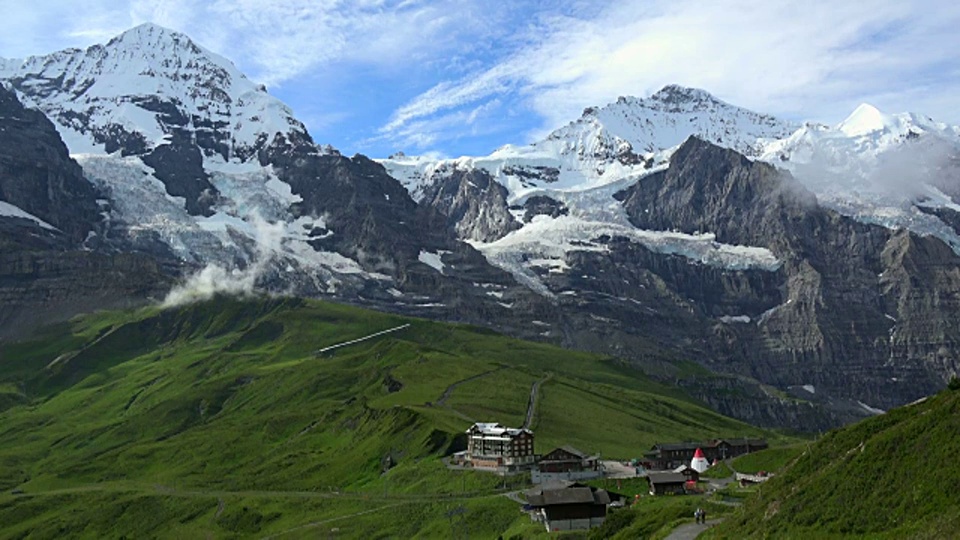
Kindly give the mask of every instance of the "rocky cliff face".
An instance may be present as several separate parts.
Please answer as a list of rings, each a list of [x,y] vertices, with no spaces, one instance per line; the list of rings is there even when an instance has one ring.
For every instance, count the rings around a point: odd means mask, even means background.
[[[714,357],[706,363],[727,367],[782,388],[806,385],[833,396],[859,400],[881,408],[892,407],[936,391],[957,369],[949,358],[958,339],[956,313],[950,306],[957,302],[956,277],[960,267],[960,257],[939,240],[858,222],[819,206],[813,196],[801,188],[786,173],[693,138],[675,153],[670,167],[619,193],[632,223],[641,228],[674,228],[684,231],[715,230],[719,241],[768,247],[784,262],[779,287],[784,297],[780,304],[763,311],[742,306],[736,315],[744,316],[744,324],[718,325],[708,347]],[[933,335],[939,352],[918,344]]]
[[[508,193],[505,187],[498,183],[484,169],[472,169],[462,170],[455,167],[448,173],[438,170],[438,181],[425,187],[421,203],[437,210],[446,216],[448,226],[452,228],[459,238],[484,242],[496,240],[519,227],[510,213],[507,204]]]
[[[35,218],[18,217],[12,212],[0,212],[0,340],[24,336],[42,324],[65,320],[78,313],[110,307],[124,307],[141,304],[147,298],[164,294],[171,284],[172,268],[162,268],[162,260],[139,253],[112,253],[91,251],[91,246],[102,246],[98,238],[104,231],[105,225],[99,211],[96,190],[83,176],[80,166],[72,160],[53,125],[42,113],[24,108],[12,93],[0,87],[0,200]]]
[[[845,212],[845,202],[810,186],[810,157],[824,151],[842,164],[881,166],[888,149],[933,135],[949,145],[957,131],[914,116],[888,117],[865,108],[837,127],[798,126],[724,103],[703,91],[670,85],[648,98],[622,98],[604,107],[591,107],[578,119],[528,147],[506,146],[486,157],[439,161],[398,155],[380,162],[317,145],[289,109],[243,76],[229,61],[164,28],[144,24],[100,46],[19,60],[0,60],[0,78],[28,105],[48,115],[24,109],[10,93],[0,98],[0,324],[7,333],[79,311],[159,299],[172,283],[203,268],[258,289],[329,298],[415,315],[487,325],[510,334],[614,354],[729,414],[760,425],[819,430],[935,391],[957,369],[959,241],[950,178],[929,179],[924,197],[896,207],[904,227],[877,219],[877,213]],[[794,177],[754,158],[792,168]],[[62,137],[80,165],[69,159]]]
[[[0,199],[56,227],[70,241],[76,243],[84,241],[100,218],[94,188],[83,176],[81,167],[67,156],[67,150],[50,121],[40,112],[24,108],[15,95],[0,85],[0,190]]]

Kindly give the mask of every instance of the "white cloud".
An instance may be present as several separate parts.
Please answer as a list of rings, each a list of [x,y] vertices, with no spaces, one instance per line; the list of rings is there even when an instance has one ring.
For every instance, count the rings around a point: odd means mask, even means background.
[[[255,80],[275,85],[330,64],[355,62],[384,66],[394,66],[459,54],[484,45],[484,39],[506,12],[494,5],[487,9],[482,0],[417,1],[411,0],[127,0],[126,4],[111,0],[85,0],[81,2],[50,0],[40,6],[24,4],[4,10],[5,19],[0,21],[0,56],[13,57],[48,53],[68,46],[83,47],[103,41],[137,24],[151,22],[183,32],[208,48],[229,57]]]
[[[515,91],[526,97],[528,105],[544,119],[544,128],[554,128],[578,116],[583,107],[607,103],[624,94],[645,95],[670,82],[704,88],[733,103],[791,117],[837,120],[865,97],[878,97],[881,108],[914,109],[928,104],[938,110],[919,110],[952,121],[958,121],[955,98],[944,101],[943,95],[955,96],[960,84],[953,55],[960,45],[960,6],[954,2],[869,0],[855,3],[815,0],[804,2],[748,2],[737,0],[673,0],[669,1],[621,1],[588,18],[556,17],[544,21],[528,39],[529,44],[495,65],[460,79],[442,82],[398,108],[380,131],[387,138],[404,135],[410,125],[444,125],[438,118]],[[440,134],[422,134],[423,141],[439,138]]]
[[[448,141],[504,126],[493,105],[498,99],[532,120],[511,123],[512,143],[523,133],[540,135],[577,117],[584,107],[610,102],[620,95],[646,95],[670,82],[703,88],[732,103],[791,118],[836,122],[863,100],[888,111],[913,110],[950,122],[960,122],[960,64],[955,56],[960,47],[960,4],[946,0],[866,0],[850,2],[831,0],[764,0],[621,0],[614,2],[519,0],[508,2],[473,0],[55,0],[28,3],[0,0],[0,56],[17,57],[101,42],[138,23],[150,21],[184,32],[206,47],[229,58],[253,80],[273,86],[308,81],[311,89],[298,92],[298,98],[334,87],[347,101],[323,100],[322,112],[308,103],[291,103],[295,110],[315,110],[311,129],[321,129],[349,116],[352,129],[327,132],[327,138],[349,131],[354,140],[365,137],[382,145],[434,149]],[[387,105],[372,107],[362,99],[382,99],[384,93],[343,91],[353,84],[375,81],[393,92]],[[363,112],[393,107],[400,103],[389,118],[372,120]]]

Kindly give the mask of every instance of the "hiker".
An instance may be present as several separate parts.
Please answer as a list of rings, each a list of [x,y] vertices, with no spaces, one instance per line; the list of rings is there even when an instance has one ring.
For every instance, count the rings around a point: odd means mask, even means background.
[[[706,512],[705,510],[701,510],[701,514],[700,519],[701,517],[701,523],[705,524],[707,519],[706,516]]]
[[[695,514],[695,520],[698,525],[701,521],[702,511],[702,509],[698,507],[695,511],[694,516]]]

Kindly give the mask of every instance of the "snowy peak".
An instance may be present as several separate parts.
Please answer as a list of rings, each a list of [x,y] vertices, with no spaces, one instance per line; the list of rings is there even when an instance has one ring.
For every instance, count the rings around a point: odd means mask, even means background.
[[[837,127],[837,129],[849,136],[858,136],[886,129],[894,123],[891,117],[882,113],[874,106],[865,103],[860,105],[843,121]]]
[[[48,55],[0,62],[0,80],[12,86],[26,103],[43,111],[54,121],[72,153],[108,154],[119,151],[124,155],[139,155],[165,143],[178,134],[193,140],[206,157],[245,161],[270,144],[279,133],[288,141],[310,142],[305,129],[284,104],[267,94],[265,88],[250,81],[228,60],[198,45],[185,35],[153,24],[144,24],[125,32],[103,45],[94,45],[85,50],[69,49]]]
[[[659,102],[665,105],[682,106],[706,106],[712,104],[724,104],[708,92],[700,89],[685,87],[678,85],[672,84],[664,87],[649,97],[649,102]]]
[[[437,181],[452,164],[462,168],[481,168],[486,170],[509,190],[511,204],[520,202],[538,190],[583,191],[641,176],[666,165],[673,150],[690,137],[694,136],[752,157],[759,156],[770,141],[786,137],[798,129],[798,125],[725,103],[703,90],[669,85],[647,98],[623,96],[605,106],[586,108],[581,117],[554,131],[541,141],[525,146],[506,145],[487,157],[466,158],[446,162],[405,156],[381,161],[418,199],[425,191],[425,186]]]
[[[675,147],[693,135],[751,156],[759,155],[763,140],[785,137],[799,127],[794,124],[727,104],[703,90],[669,84],[648,98],[621,97],[615,102],[599,108],[592,107],[585,110],[581,118],[552,133],[543,141],[534,146],[552,146],[563,152],[575,152],[583,156],[591,155],[600,158],[618,158],[628,150],[633,154],[652,153]]]

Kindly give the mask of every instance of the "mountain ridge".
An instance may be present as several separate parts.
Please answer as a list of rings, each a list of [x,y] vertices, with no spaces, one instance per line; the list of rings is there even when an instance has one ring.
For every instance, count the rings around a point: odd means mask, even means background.
[[[262,290],[335,299],[396,312],[492,326],[510,334],[623,356],[686,387],[716,408],[760,424],[819,430],[935,390],[958,367],[949,360],[957,338],[951,308],[957,304],[955,211],[949,174],[936,176],[940,153],[924,162],[922,198],[912,191],[854,200],[819,188],[802,143],[829,150],[846,159],[828,178],[847,178],[844,188],[877,181],[864,163],[885,174],[897,169],[899,151],[912,152],[935,135],[944,141],[944,156],[953,151],[951,130],[934,126],[919,135],[871,138],[884,144],[866,147],[836,128],[793,124],[730,105],[700,90],[671,85],[647,98],[626,98],[588,111],[538,144],[503,148],[487,157],[440,160],[401,156],[377,161],[318,146],[288,108],[241,75],[227,60],[207,54],[185,36],[147,24],[104,45],[0,65],[0,80],[49,116],[68,143],[83,134],[72,153],[97,193],[101,218],[88,241],[94,252],[137,253],[159,262],[166,284],[176,279],[180,298],[204,297],[221,285],[236,291]],[[817,369],[845,376],[892,363],[911,374],[910,384],[873,378],[826,386]],[[771,199],[754,195],[791,185],[808,203],[765,206]],[[851,309],[826,310],[844,295],[866,306],[862,322]],[[771,343],[780,343],[776,358],[792,367],[778,370],[757,357]],[[692,360],[715,371],[709,377],[684,375],[684,362]],[[657,207],[646,190],[663,180],[665,205]],[[862,126],[895,124],[865,109]],[[846,354],[847,344],[864,342],[867,353]],[[814,397],[796,389],[815,385],[825,389]]]

